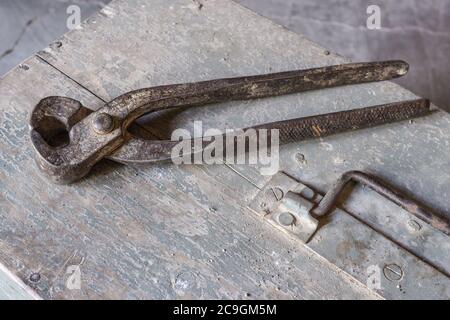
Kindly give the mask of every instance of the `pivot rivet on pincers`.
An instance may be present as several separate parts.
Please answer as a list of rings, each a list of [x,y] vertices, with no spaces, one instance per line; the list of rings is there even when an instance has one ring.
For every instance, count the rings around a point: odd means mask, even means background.
[[[106,134],[110,132],[114,129],[114,123],[113,119],[109,114],[105,113],[100,113],[96,115],[95,115],[92,121],[93,128],[96,133],[101,134]]]

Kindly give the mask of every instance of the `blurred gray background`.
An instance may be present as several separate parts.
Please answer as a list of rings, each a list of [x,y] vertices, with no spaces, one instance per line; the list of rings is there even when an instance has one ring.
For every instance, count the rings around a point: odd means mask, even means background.
[[[429,98],[440,107],[450,110],[450,65],[449,61],[450,47],[450,0],[266,0],[236,0],[236,1],[294,31],[301,33],[331,51],[350,58],[354,61],[362,61],[386,59],[403,59],[409,62],[411,66],[410,74],[399,82],[418,95]],[[66,10],[69,5],[76,4],[81,8],[82,19],[87,18],[109,2],[108,0],[0,0],[0,76],[35,52],[45,47],[56,38],[68,31],[66,25],[67,14]],[[366,25],[368,15],[366,11],[368,6],[374,4],[381,7],[381,30],[369,30]],[[207,0],[194,0],[204,3],[207,11]]]

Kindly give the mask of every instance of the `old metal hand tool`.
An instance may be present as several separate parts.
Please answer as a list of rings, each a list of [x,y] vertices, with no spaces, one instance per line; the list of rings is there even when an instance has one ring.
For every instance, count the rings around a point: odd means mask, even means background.
[[[105,158],[125,163],[130,162],[147,162],[158,161],[170,158],[170,151],[175,142],[169,141],[146,141],[133,136],[126,131],[137,118],[147,113],[174,108],[186,108],[225,101],[251,99],[282,95],[339,86],[387,80],[405,75],[408,70],[408,64],[401,61],[380,62],[349,64],[256,76],[215,80],[193,83],[162,86],[132,91],[116,98],[95,112],[83,106],[78,101],[63,97],[48,97],[40,101],[32,113],[30,121],[32,143],[37,153],[36,161],[40,169],[56,183],[69,183],[84,177],[96,163]],[[254,128],[280,129],[280,139],[293,140],[311,138],[364,127],[408,119],[426,114],[429,110],[429,103],[425,100],[415,100],[380,106],[267,124]],[[62,131],[68,133],[68,139],[60,139]]]

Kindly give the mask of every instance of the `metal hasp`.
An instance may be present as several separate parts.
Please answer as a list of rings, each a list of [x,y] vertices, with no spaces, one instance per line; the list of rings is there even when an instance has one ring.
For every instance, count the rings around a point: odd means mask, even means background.
[[[427,223],[436,229],[447,235],[450,235],[450,222],[438,214],[433,212],[433,210],[424,206],[409,198],[380,179],[372,176],[363,172],[355,171],[351,171],[342,175],[341,177],[327,193],[319,204],[312,211],[313,214],[318,217],[324,217],[330,213],[346,186],[350,181],[358,182],[365,185],[398,205],[416,217]]]
[[[427,223],[431,226],[449,236],[450,225],[449,221],[420,204],[404,195],[399,191],[390,186],[378,179],[365,173],[357,171],[352,171],[344,174],[323,198],[310,188],[296,181],[284,174],[276,175],[264,189],[260,191],[250,206],[256,212],[269,219],[273,224],[299,239],[305,243],[309,241],[318,227],[320,220],[325,220],[326,216],[330,214],[346,185],[352,180],[358,182],[362,183],[400,206],[416,217]]]
[[[279,172],[271,178],[247,206],[272,226],[304,244],[311,250],[351,276],[364,285],[388,299],[448,299],[450,292],[450,278],[449,274],[447,236],[439,230],[424,224],[421,232],[412,234],[404,233],[390,235],[382,228],[374,228],[370,221],[363,219],[353,212],[343,210],[339,208],[332,208],[342,188],[334,188],[324,197],[316,191],[283,172]],[[372,181],[373,177],[361,172],[348,172],[341,181],[349,181],[349,177],[367,178]],[[409,239],[416,243],[414,247],[408,246]],[[389,187],[390,192],[398,194],[397,190]],[[379,181],[368,185],[380,186]],[[407,203],[416,204],[409,198]],[[315,212],[324,213],[319,216]],[[375,220],[380,217],[374,216]],[[376,211],[372,214],[377,215]]]
[[[267,221],[276,227],[305,243],[309,241],[318,228],[319,220],[312,216],[310,212],[314,208],[315,204],[312,200],[316,194],[313,190],[283,174],[278,174],[273,177],[268,185],[259,192],[249,207],[255,212],[262,216]]]
[[[295,235],[304,242],[308,241],[317,229],[319,221],[312,216],[310,212],[314,204],[297,194],[289,192],[281,201],[277,209],[277,213],[273,215],[272,219],[285,228],[289,230],[289,232]]]
[[[137,90],[125,94],[113,100],[95,112],[85,107],[78,101],[63,97],[49,97],[41,100],[32,113],[30,121],[32,143],[36,152],[36,162],[43,173],[56,183],[71,183],[85,176],[97,162],[106,157],[121,162],[148,162],[166,160],[173,145],[172,141],[146,141],[133,137],[128,131],[129,126],[139,117],[148,113],[175,108],[184,108],[226,101],[253,99],[290,94],[339,86],[389,80],[405,75],[408,70],[408,64],[402,61],[387,61],[385,62],[359,63],[333,66],[306,70],[291,71],[266,75],[214,80],[195,83],[170,85]],[[408,119],[429,113],[429,102],[422,99],[413,101],[407,101],[366,109],[357,110],[296,120],[269,124],[257,127],[279,128],[281,132],[280,136],[289,141],[301,138],[320,137],[342,131]]]

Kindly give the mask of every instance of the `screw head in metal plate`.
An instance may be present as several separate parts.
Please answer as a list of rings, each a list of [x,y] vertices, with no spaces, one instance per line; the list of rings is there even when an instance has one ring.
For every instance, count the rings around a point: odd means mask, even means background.
[[[100,113],[96,115],[95,115],[92,121],[92,125],[95,132],[99,134],[106,134],[110,132],[114,129],[114,121],[112,117],[109,114],[105,113]]]
[[[290,226],[294,224],[296,219],[295,218],[291,213],[287,212],[283,212],[278,216],[278,220],[281,225],[286,227]]]
[[[266,199],[270,201],[271,202],[277,202],[283,199],[284,197],[284,193],[282,189],[278,187],[270,187],[272,188],[268,188],[265,193]]]
[[[399,265],[395,264],[387,264],[389,265],[385,265],[383,269],[383,272],[385,276],[389,281],[398,282],[402,280],[404,276],[404,272],[402,268]]]

